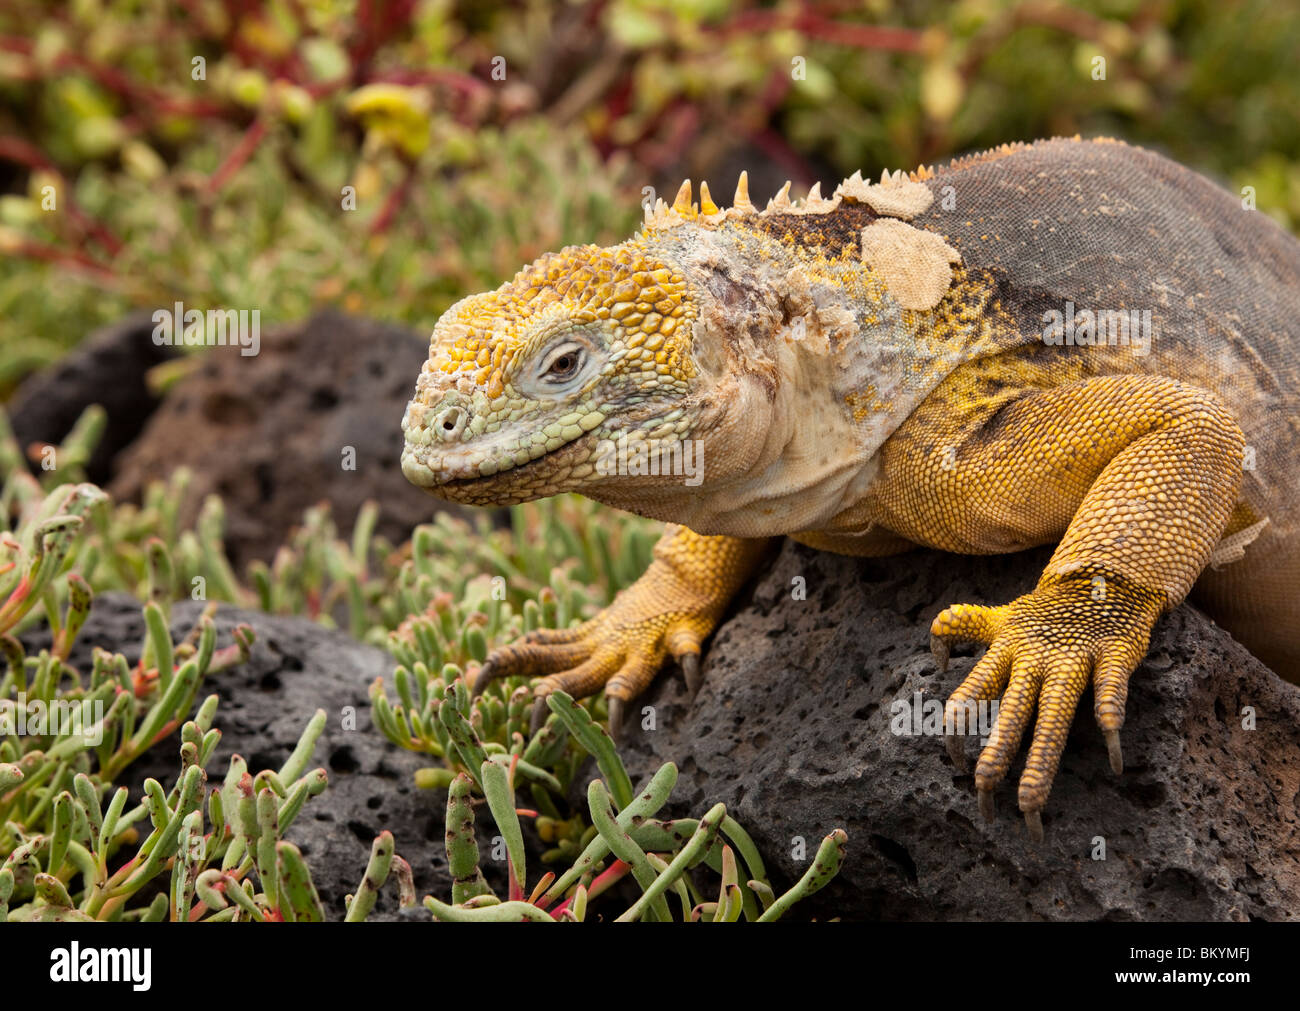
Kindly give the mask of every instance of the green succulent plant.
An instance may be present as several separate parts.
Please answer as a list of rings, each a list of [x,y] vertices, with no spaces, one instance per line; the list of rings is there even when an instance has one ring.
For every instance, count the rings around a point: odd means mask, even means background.
[[[583,751],[595,759],[602,777],[591,780],[586,796],[592,827],[583,837],[581,851],[563,874],[546,871],[530,889],[527,884],[527,850],[520,818],[517,802],[515,784],[525,763],[518,755],[489,754],[457,711],[461,739],[455,742],[465,761],[484,756],[475,770],[458,773],[449,785],[446,818],[446,846],[453,887],[450,903],[426,896],[424,903],[438,921],[586,921],[592,903],[630,876],[641,895],[614,918],[619,921],[773,921],[834,878],[845,856],[847,835],[838,828],[824,839],[807,871],[790,890],[776,897],[766,877],[763,862],[751,839],[719,802],[699,818],[656,819],[667,802],[679,776],[675,764],[665,763],[638,794],[607,732],[567,694],[556,690],[546,700],[552,712],[543,733],[571,735]],[[508,885],[505,900],[493,893],[480,868],[481,852],[475,829],[474,791],[482,792],[505,851]],[[719,876],[715,890],[704,891],[698,873],[706,869]]]
[[[96,648],[88,673],[70,666],[69,658],[95,596],[87,576],[106,558],[105,539],[88,534],[92,526],[113,527],[107,496],[93,484],[73,481],[43,489],[19,459],[12,435],[0,412],[0,463],[5,466],[0,515],[9,522],[0,532],[0,644],[6,669],[0,679],[0,921],[324,919],[324,913],[300,851],[282,837],[309,798],[318,795],[329,782],[324,770],[306,768],[326,720],[322,710],[312,719],[285,765],[251,774],[242,758],[233,757],[223,786],[208,790],[206,768],[221,735],[212,725],[219,697],[210,694],[195,708],[204,680],[247,659],[255,637],[246,623],[234,628],[230,645],[219,647],[210,603],[183,641],[175,642],[168,623],[178,569],[165,541],[150,532],[138,550],[145,636],[134,666],[123,655]],[[154,779],[144,781],[144,798],[128,809],[128,789],[112,785],[127,767],[179,730],[181,771],[170,792]],[[52,645],[31,657],[17,633],[44,618]],[[408,869],[390,852],[388,866],[396,862],[404,902],[415,904]],[[88,426],[77,434],[73,446],[94,445]],[[192,566],[208,565],[199,549],[185,554]],[[150,884],[166,875],[168,890],[156,892]],[[56,455],[80,462],[64,445]],[[367,889],[388,876],[367,875]],[[181,542],[194,547],[198,539],[191,533]]]
[[[126,787],[112,788],[98,773],[76,772],[68,788],[54,794],[45,832],[23,831],[0,867],[0,920],[23,921],[167,920],[322,920],[326,917],[300,850],[282,837],[310,798],[319,795],[329,782],[324,769],[305,769],[325,722],[325,712],[317,712],[284,767],[251,774],[242,758],[234,755],[222,786],[208,790],[206,768],[221,734],[210,726],[219,701],[213,694],[181,728],[181,771],[170,793],[155,779],[145,779],[143,801],[128,810]],[[153,894],[148,884],[166,874],[169,887]],[[123,853],[139,840],[133,855],[123,861]],[[143,842],[138,822],[151,829]],[[121,865],[110,872],[110,861]]]

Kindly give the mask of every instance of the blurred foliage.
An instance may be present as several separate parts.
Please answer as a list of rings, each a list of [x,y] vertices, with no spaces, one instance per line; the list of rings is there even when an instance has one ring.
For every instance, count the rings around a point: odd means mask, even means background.
[[[1300,220],[1300,81],[1292,66],[1300,41],[1296,6],[1263,0],[1094,0],[1074,4],[1001,0],[731,3],[721,0],[473,1],[442,0],[274,0],[252,5],[232,0],[0,0],[0,390],[129,307],[260,308],[267,323],[295,319],[325,303],[426,328],[456,297],[496,285],[544,250],[575,241],[612,242],[634,228],[643,187],[713,174],[718,193],[742,165],[758,180],[831,181],[858,168],[907,167],[1007,141],[1057,134],[1110,134],[1153,146],[1232,185],[1255,187],[1259,208],[1294,229]]]

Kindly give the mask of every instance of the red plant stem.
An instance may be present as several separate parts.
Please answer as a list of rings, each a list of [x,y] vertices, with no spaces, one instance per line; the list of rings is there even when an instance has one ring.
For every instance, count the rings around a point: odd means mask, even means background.
[[[371,235],[382,234],[388,228],[400,207],[404,202],[414,182],[416,171],[416,164],[412,162],[407,165],[406,173],[401,181],[390,193],[388,198],[372,223],[369,230]]]
[[[356,15],[357,36],[350,50],[355,79],[361,80],[367,75],[370,63],[376,52],[397,35],[410,28],[415,8],[415,0],[359,0]]]
[[[233,644],[214,651],[208,665],[207,674],[216,673],[240,661],[242,654],[239,644]]]
[[[63,175],[51,161],[36,147],[22,138],[10,135],[0,136],[0,158],[22,164],[33,170],[47,171],[57,176],[63,185],[63,200],[69,216],[83,231],[94,236],[112,256],[117,256],[124,246],[108,228],[82,211],[71,194],[71,189]],[[84,265],[97,266],[87,258]]]
[[[145,748],[152,747],[163,740],[180,727],[182,721],[178,718],[173,718],[164,725],[159,731],[155,737]]]
[[[777,10],[756,10],[746,11],[711,29],[715,33],[727,37],[786,29],[793,29],[808,38],[848,45],[856,48],[905,52],[919,51],[921,44],[921,34],[911,29],[878,26],[839,22],[825,17],[810,6],[805,6],[793,15]]]
[[[136,81],[117,68],[97,63],[82,53],[66,50],[53,61],[52,69],[56,71],[81,70],[96,80],[101,86],[122,98],[131,106],[136,108],[147,107],[163,113],[209,118],[223,116],[228,108],[223,103],[202,99],[177,98],[160,89]],[[0,36],[0,50],[31,57],[34,50],[31,40],[12,36]]]
[[[84,71],[104,87],[123,98],[134,108],[149,108],[159,113],[200,118],[218,118],[226,116],[227,108],[223,103],[202,99],[181,98],[137,82],[115,68],[100,65],[79,54],[65,53],[56,60],[55,67],[61,70],[76,68]]]
[[[646,166],[658,169],[675,163],[697,134],[701,124],[698,109],[682,98],[667,105],[647,123],[632,148],[636,151],[638,162]],[[617,144],[606,134],[594,139],[600,155],[607,159],[625,145]],[[652,141],[662,133],[666,136],[661,141]],[[613,109],[619,105],[616,91]]]
[[[631,870],[630,865],[620,860],[616,860],[613,864],[593,880],[587,891],[589,901],[597,897],[624,877]],[[565,899],[551,914],[553,919],[560,919],[561,915],[569,906],[573,899]],[[545,910],[545,905],[538,903]]]
[[[669,132],[664,146],[676,155],[683,151],[688,150],[701,127],[701,117],[698,107],[685,102],[679,104],[669,122]]]
[[[24,575],[9,596],[4,604],[0,609],[0,628],[7,632],[10,625],[15,621],[22,604],[28,596],[31,588],[28,576]]]
[[[257,146],[269,130],[265,119],[259,117],[255,120],[235,147],[209,179],[206,190],[209,195],[217,194],[225,184],[255,153]]]
[[[489,92],[490,88],[486,83],[476,78],[458,71],[446,68],[433,68],[421,70],[393,70],[376,73],[367,77],[367,83],[387,83],[408,86],[424,86],[443,85],[468,96],[475,97]]]
[[[117,276],[111,269],[93,260],[84,254],[74,250],[63,250],[47,244],[37,243],[24,240],[18,243],[12,254],[53,263],[70,264],[108,279],[116,280]]]
[[[793,79],[785,68],[774,69],[759,96],[759,103],[769,116],[779,108],[793,86]]]

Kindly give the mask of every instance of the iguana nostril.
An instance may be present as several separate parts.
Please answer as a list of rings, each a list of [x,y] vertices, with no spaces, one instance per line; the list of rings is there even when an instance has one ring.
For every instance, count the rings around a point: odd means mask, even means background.
[[[438,438],[443,441],[448,441],[458,438],[463,430],[467,420],[467,412],[458,406],[449,406],[439,413],[434,420],[433,428]]]

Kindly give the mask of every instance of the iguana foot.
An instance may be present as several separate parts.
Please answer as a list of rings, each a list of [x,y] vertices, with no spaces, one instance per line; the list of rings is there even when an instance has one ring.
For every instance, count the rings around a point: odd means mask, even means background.
[[[951,643],[978,641],[989,648],[945,705],[945,732],[950,756],[959,770],[967,768],[960,732],[969,732],[972,704],[1000,699],[995,721],[974,773],[981,811],[987,820],[993,818],[993,789],[1006,774],[1036,708],[1037,718],[1018,792],[1019,805],[1032,838],[1042,841],[1042,816],[1077,704],[1091,678],[1095,693],[1095,715],[1107,743],[1112,769],[1122,771],[1119,731],[1123,724],[1128,679],[1147,651],[1152,626],[1166,604],[1164,594],[1133,586],[1118,577],[1076,575],[1042,586],[1004,606],[953,605],[939,614],[931,626],[931,645],[942,670],[946,668]]]
[[[543,701],[552,691],[561,690],[579,699],[604,689],[608,699],[610,731],[617,736],[622,722],[623,705],[647,689],[669,653],[686,668],[693,659],[693,671],[697,676],[700,646],[712,626],[687,613],[672,621],[669,615],[640,614],[635,585],[595,618],[571,629],[538,629],[513,644],[494,650],[482,667],[473,687],[476,695],[497,677],[546,675],[534,686],[533,732],[539,728],[549,711]]]
[[[545,696],[559,689],[579,699],[605,688],[611,733],[618,737],[625,705],[646,690],[669,655],[682,665],[691,692],[699,688],[701,644],[713,630],[732,595],[762,555],[766,541],[697,535],[685,527],[670,527],[655,547],[655,560],[637,582],[617,596],[613,603],[589,621],[570,629],[537,629],[516,643],[492,651],[473,685],[476,694],[496,677],[544,675],[535,686],[534,732],[546,718]]]

